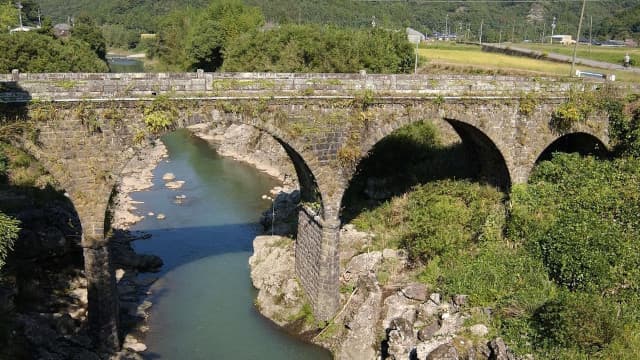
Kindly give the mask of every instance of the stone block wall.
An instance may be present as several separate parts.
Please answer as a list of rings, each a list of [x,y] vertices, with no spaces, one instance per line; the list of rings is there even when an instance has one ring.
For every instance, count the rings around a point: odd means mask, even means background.
[[[323,232],[321,224],[321,219],[305,206],[301,206],[299,213],[299,219],[298,232],[295,247],[295,265],[296,273],[307,296],[315,310],[320,305],[317,301],[319,297],[319,289],[321,285],[319,282]]]
[[[271,96],[282,95],[312,97],[322,95],[344,96],[366,90],[399,95],[444,96],[463,96],[472,94],[488,96],[511,95],[515,93],[536,91],[550,95],[562,96],[571,88],[593,88],[598,84],[542,78],[535,79],[511,76],[448,75],[366,74],[305,74],[283,73],[195,73],[109,73],[105,74],[79,73],[37,74],[0,74],[0,83],[17,87],[14,92],[0,92],[0,101],[27,101],[31,99],[92,99],[149,97],[163,93],[183,97],[230,96]]]

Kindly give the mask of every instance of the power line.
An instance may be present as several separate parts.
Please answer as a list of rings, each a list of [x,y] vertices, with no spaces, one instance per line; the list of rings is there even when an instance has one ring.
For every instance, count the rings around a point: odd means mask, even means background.
[[[541,0],[414,0],[409,3],[535,3]],[[396,2],[407,2],[407,0],[351,0],[357,2],[377,2],[381,3]],[[553,0],[549,2],[552,3],[574,2],[578,3],[584,0]],[[615,0],[586,0],[584,1],[592,3],[599,2],[605,3],[608,2],[615,2]]]

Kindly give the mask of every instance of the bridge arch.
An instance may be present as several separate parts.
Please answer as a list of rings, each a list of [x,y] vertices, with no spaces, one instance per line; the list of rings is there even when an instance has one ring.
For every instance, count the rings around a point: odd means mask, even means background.
[[[446,144],[457,144],[465,149],[458,149],[463,151],[454,155],[456,157],[470,157],[469,161],[478,165],[478,180],[488,183],[506,190],[510,187],[512,182],[508,164],[500,147],[483,131],[471,122],[456,119],[443,116],[439,116],[424,121],[434,125]],[[395,132],[423,121],[419,119],[400,118],[396,121],[379,127],[371,134],[364,137],[367,141],[363,147],[366,154],[359,160],[355,170],[348,180],[340,201],[341,217],[342,221],[346,220],[344,211],[347,206],[348,198],[354,196],[351,192],[355,181],[363,169],[362,167],[372,165],[367,163],[371,154],[376,151],[377,146],[381,144]],[[449,176],[453,178],[465,175],[456,173]],[[411,151],[406,145],[404,151]],[[380,127],[384,131],[379,131]]]
[[[55,115],[34,124],[38,132],[38,139],[30,139],[26,134],[17,140],[16,144],[37,159],[67,193],[78,214],[83,231],[81,243],[83,249],[85,273],[88,281],[89,329],[101,350],[110,351],[119,349],[118,296],[109,250],[108,225],[105,221],[112,192],[122,179],[122,171],[144,146],[136,137],[145,126],[141,106],[133,103],[116,105],[124,107],[118,110],[126,114],[127,121],[108,119],[113,108],[108,105],[97,104],[89,110],[78,110],[88,105],[84,103],[70,104],[56,105]],[[301,218],[307,225],[299,227],[298,239],[316,241],[307,248],[308,253],[295,257],[306,260],[296,263],[296,271],[300,274],[304,269],[313,268],[314,272],[301,276],[303,285],[313,303],[325,290],[308,284],[327,283],[316,278],[324,266],[324,205],[322,189],[316,179],[315,173],[320,165],[311,151],[303,144],[275,126],[245,114],[227,113],[203,107],[197,111],[181,111],[173,125],[159,132],[152,134],[154,138],[177,129],[201,123],[231,123],[249,125],[274,138],[284,149],[295,169],[301,189],[302,202],[319,204],[312,213],[301,211]],[[25,118],[34,121],[32,112]],[[100,126],[89,128],[88,124],[95,126],[96,122]]]
[[[19,148],[35,158],[45,171],[50,174],[64,192],[72,206],[79,220],[81,240],[79,245],[82,249],[85,275],[87,280],[88,300],[88,330],[93,336],[97,348],[102,351],[112,351],[119,348],[118,322],[119,306],[118,301],[103,301],[102,299],[117,299],[117,293],[115,281],[115,275],[111,267],[109,251],[103,240],[105,236],[104,230],[105,226],[104,220],[107,209],[110,189],[109,185],[92,184],[94,192],[84,192],[79,189],[81,183],[87,181],[93,181],[93,179],[74,179],[66,170],[64,166],[44,150],[35,142],[28,138],[22,137],[9,142],[14,146]]]
[[[463,145],[468,146],[469,152],[474,155],[479,162],[482,180],[506,190],[510,188],[512,181],[508,163],[504,155],[504,151],[500,149],[498,143],[493,140],[483,131],[472,123],[445,117],[444,120],[448,122],[455,130],[462,140]]]
[[[562,152],[571,153],[576,152],[582,155],[593,155],[599,157],[605,157],[609,155],[610,150],[605,143],[596,135],[589,132],[580,131],[564,134],[556,139],[545,144],[544,149],[538,153],[534,166],[540,162],[546,160],[550,160],[554,152]]]

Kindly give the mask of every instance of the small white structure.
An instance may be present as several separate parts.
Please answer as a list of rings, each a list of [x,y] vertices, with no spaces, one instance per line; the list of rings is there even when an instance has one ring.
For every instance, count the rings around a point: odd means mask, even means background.
[[[425,41],[426,38],[425,35],[418,31],[414,29],[410,28],[406,28],[407,38],[408,36],[408,41],[412,43],[416,43],[420,42]]]
[[[21,26],[13,29],[10,29],[9,33],[22,32],[26,32],[36,29],[33,27],[25,26]]]
[[[70,25],[66,23],[58,23],[60,24],[56,24],[53,28],[53,31],[54,35],[58,38],[63,37],[67,37],[71,35],[72,29],[71,25]]]
[[[576,43],[576,41],[572,39],[572,35],[554,35],[550,37],[551,39],[551,43],[554,44],[568,45],[572,45]]]

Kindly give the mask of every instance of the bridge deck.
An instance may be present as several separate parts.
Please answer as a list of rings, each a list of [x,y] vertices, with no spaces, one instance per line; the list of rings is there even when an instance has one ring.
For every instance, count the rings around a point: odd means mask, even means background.
[[[537,92],[546,96],[562,96],[572,88],[591,88],[599,85],[581,80],[566,81],[549,78],[529,78],[506,76],[450,75],[417,75],[395,74],[382,75],[356,74],[304,74],[282,73],[195,73],[94,73],[8,74],[0,75],[0,102],[22,102],[32,100],[51,100],[132,98],[137,99],[162,94],[179,97],[202,98],[244,96],[264,97],[291,96],[311,97],[316,96],[355,96],[368,90],[375,91],[376,95],[415,96],[460,96],[475,97],[498,96],[517,97],[526,92]]]

